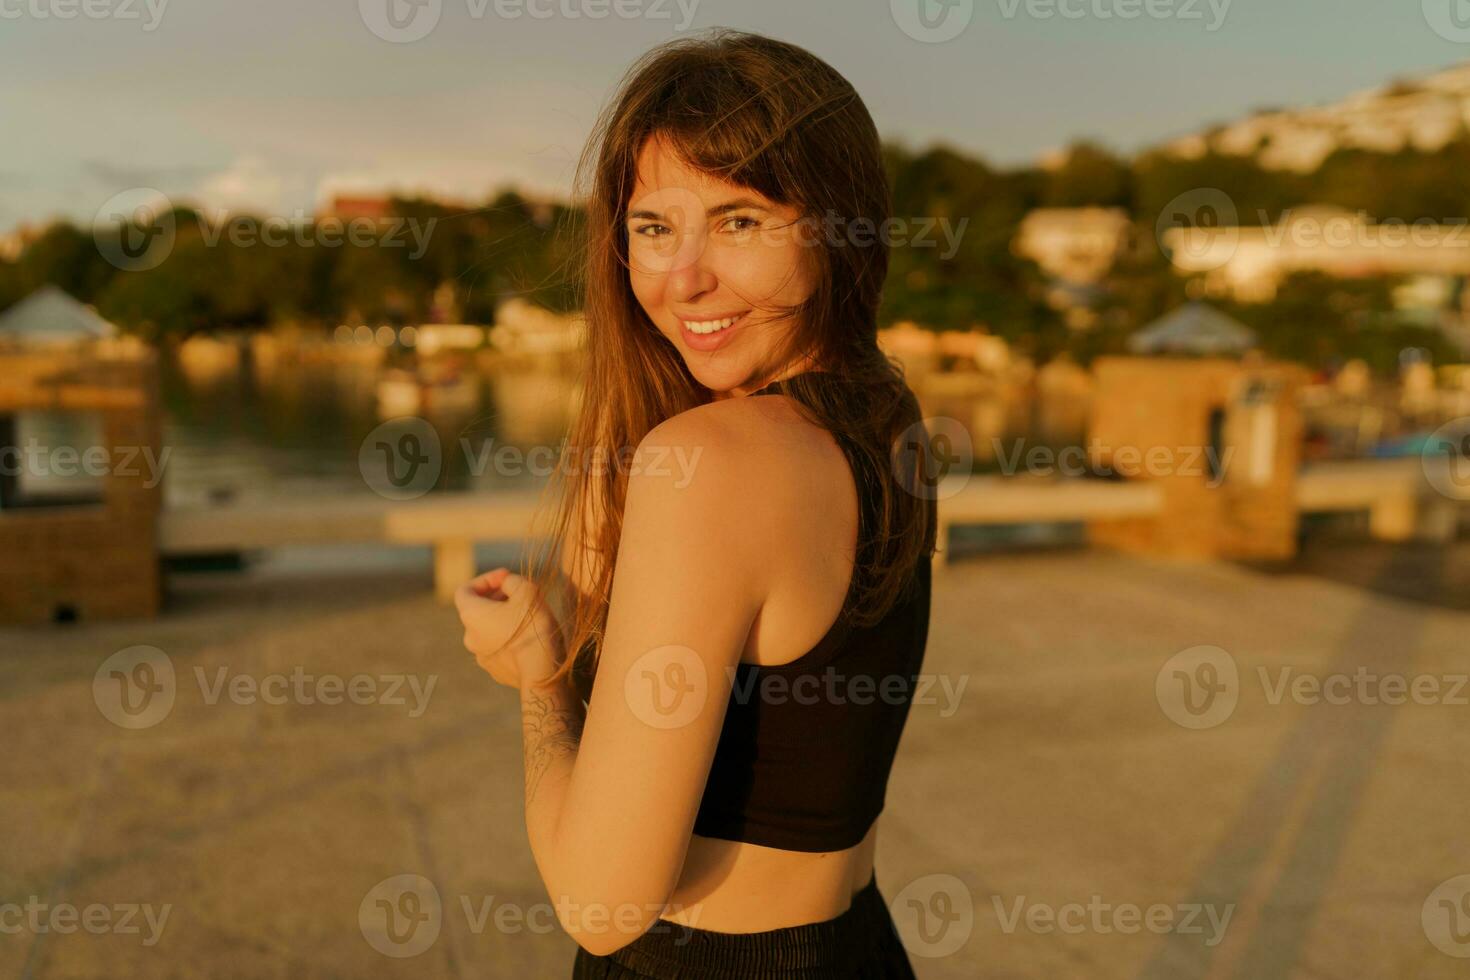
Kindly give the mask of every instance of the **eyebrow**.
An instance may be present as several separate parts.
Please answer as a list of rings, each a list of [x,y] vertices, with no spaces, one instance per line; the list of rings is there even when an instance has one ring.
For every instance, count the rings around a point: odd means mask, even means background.
[[[710,217],[743,209],[751,209],[769,213],[769,208],[748,197],[740,197],[708,209],[705,216]],[[655,220],[662,220],[662,215],[658,212],[647,210],[639,210],[628,213],[626,220],[636,220],[640,219]]]

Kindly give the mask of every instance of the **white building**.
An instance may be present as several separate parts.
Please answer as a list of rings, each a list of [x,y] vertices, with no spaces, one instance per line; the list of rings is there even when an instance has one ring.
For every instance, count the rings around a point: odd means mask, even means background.
[[[1165,145],[1164,149],[1177,156],[1195,160],[1210,150],[1226,155],[1254,156],[1263,167],[1306,173],[1314,172],[1331,153],[1340,148],[1392,153],[1407,149],[1435,152],[1470,128],[1470,64],[1455,67],[1414,82],[1403,82],[1353,95],[1336,104],[1301,109],[1265,111],[1207,132],[1188,135]]]
[[[1456,277],[1470,275],[1470,226],[1370,222],[1365,215],[1338,208],[1317,206],[1293,210],[1272,226],[1179,227],[1164,231],[1163,242],[1177,271],[1203,276],[1209,294],[1230,297],[1242,302],[1270,302],[1289,274],[1312,271],[1340,279],[1399,276],[1416,277]]]
[[[0,314],[0,347],[45,348],[71,347],[115,338],[119,334],[116,326],[96,314],[92,308],[81,303],[57,287],[46,285]]]
[[[1029,212],[1021,222],[1012,247],[1016,254],[1032,260],[1048,275],[1067,284],[1080,285],[1095,285],[1108,273],[1127,246],[1130,223],[1127,213],[1122,208],[1080,207],[1076,208],[1040,208]]]

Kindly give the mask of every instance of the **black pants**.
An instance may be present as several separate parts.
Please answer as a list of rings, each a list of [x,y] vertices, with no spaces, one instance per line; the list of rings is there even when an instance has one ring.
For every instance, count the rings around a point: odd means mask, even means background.
[[[754,980],[779,977],[785,980],[913,980],[915,975],[874,877],[853,899],[851,907],[837,917],[826,921],[746,934],[718,933],[661,921],[635,941],[608,956],[595,956],[580,948],[574,961],[573,980]]]

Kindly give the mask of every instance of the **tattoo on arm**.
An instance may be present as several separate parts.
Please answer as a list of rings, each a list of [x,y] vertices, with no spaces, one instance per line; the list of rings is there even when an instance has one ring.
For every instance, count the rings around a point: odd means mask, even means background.
[[[525,792],[527,806],[532,801],[541,779],[557,760],[575,754],[581,737],[584,718],[579,700],[573,696],[571,700],[575,707],[567,707],[564,701],[543,691],[527,690],[524,696],[522,715],[524,743],[525,777]]]

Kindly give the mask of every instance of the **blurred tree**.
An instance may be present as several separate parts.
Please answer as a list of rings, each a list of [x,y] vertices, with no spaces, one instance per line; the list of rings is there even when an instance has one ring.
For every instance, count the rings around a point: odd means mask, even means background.
[[[1084,206],[1131,207],[1133,192],[1133,174],[1128,164],[1096,144],[1083,141],[1070,146],[1063,164],[1046,176],[1043,203],[1053,207],[1079,207]]]
[[[1056,322],[1056,314],[1043,303],[1044,279],[1035,264],[1016,255],[1010,248],[1021,220],[1039,201],[1041,178],[1032,170],[1004,174],[950,149],[938,146],[914,157],[898,146],[888,146],[885,156],[893,196],[893,216],[905,224],[904,239],[891,249],[889,274],[879,315],[882,324],[910,319],[936,329],[967,329],[979,324],[1012,341]]]
[[[1407,347],[1425,347],[1440,363],[1456,359],[1451,342],[1436,330],[1402,323],[1395,315],[1391,296],[1395,280],[1380,278],[1338,280],[1316,273],[1298,273],[1287,278],[1280,288],[1275,302],[1262,304],[1222,304],[1220,308],[1257,331],[1261,349],[1270,356],[1319,367],[1351,358],[1362,358],[1377,372],[1389,375],[1397,370],[1399,352]]]
[[[1321,202],[1367,212],[1373,219],[1463,221],[1470,212],[1470,140],[1462,136],[1439,151],[1378,154],[1348,149],[1332,154],[1314,175],[1267,170],[1250,157],[1208,153],[1193,161],[1154,151],[1127,163],[1091,141],[1076,142],[1056,170],[1000,169],[942,144],[916,153],[895,142],[883,146],[898,231],[879,313],[881,324],[910,319],[941,330],[983,327],[1039,357],[1066,349],[1085,361],[1101,353],[1122,351],[1126,335],[1185,301],[1188,284],[1158,251],[1157,217],[1181,195],[1213,187],[1228,195],[1242,224],[1277,221],[1287,209]],[[14,263],[0,262],[0,309],[47,283],[54,283],[123,325],[155,337],[203,330],[260,328],[287,318],[329,327],[341,322],[412,322],[429,316],[436,291],[449,283],[461,315],[470,322],[490,323],[500,301],[515,295],[563,312],[577,308],[585,215],[574,206],[533,201],[512,190],[499,190],[481,207],[465,208],[423,198],[395,198],[396,242],[328,245],[321,224],[264,240],[259,220],[244,215],[219,228],[184,208],[174,212],[177,235],[171,255],[155,269],[125,273],[107,263],[88,230],[61,223],[48,228]],[[1290,280],[1273,306],[1231,308],[1232,315],[1259,328],[1271,353],[1313,361],[1358,353],[1387,365],[1404,341],[1437,350],[1444,346],[1421,329],[1395,327],[1387,283],[1339,282],[1311,277]],[[1131,245],[1105,283],[1096,326],[1070,331],[1045,300],[1049,283],[1036,265],[1011,251],[1020,220],[1036,206],[1125,206],[1135,220]]]
[[[55,223],[44,230],[38,239],[30,244],[22,254],[14,269],[14,282],[19,288],[22,297],[48,283],[60,288],[82,302],[92,303],[116,271],[105,259],[90,234],[67,223]]]
[[[1250,226],[1276,222],[1288,208],[1315,201],[1310,178],[1288,172],[1266,170],[1252,158],[1209,153],[1197,159],[1183,159],[1159,151],[1142,156],[1134,165],[1134,186],[1135,218],[1151,226],[1181,196],[1212,189],[1226,193],[1234,207],[1236,223]]]

